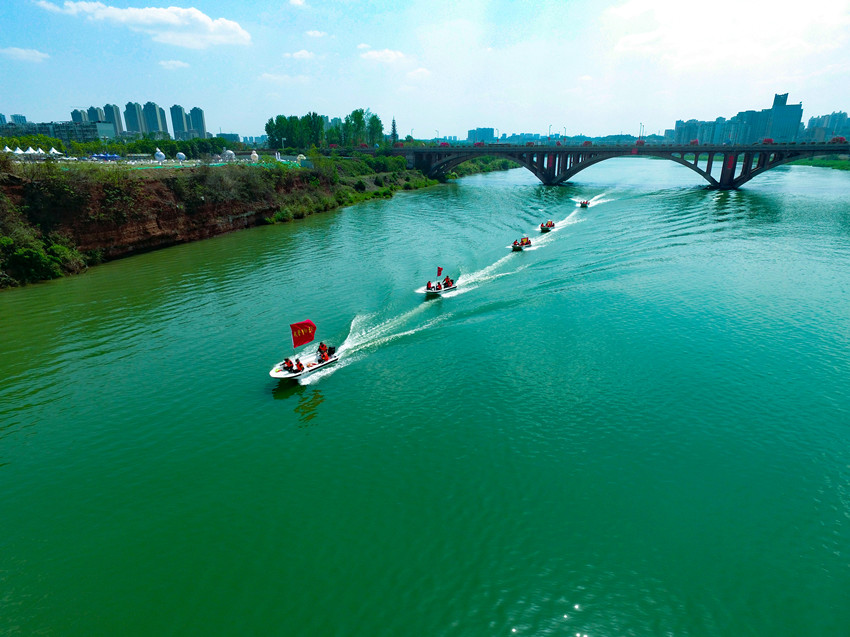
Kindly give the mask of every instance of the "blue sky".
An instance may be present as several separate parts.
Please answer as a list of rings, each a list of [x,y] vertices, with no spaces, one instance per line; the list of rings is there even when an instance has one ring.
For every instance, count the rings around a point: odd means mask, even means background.
[[[269,117],[317,112],[334,118],[363,107],[380,116],[388,132],[394,116],[400,134],[424,138],[453,135],[464,139],[469,128],[494,127],[501,133],[526,132],[599,135],[662,131],[673,126],[676,119],[731,117],[740,110],[770,108],[774,93],[789,93],[789,103],[803,103],[804,118],[850,108],[850,0],[812,0],[802,3],[779,0],[715,0],[703,4],[687,0],[511,1],[260,0],[248,2],[209,0],[124,1],[2,0],[0,7],[0,114],[23,113],[31,122],[70,119],[71,109],[113,103],[154,101],[167,110],[173,103],[204,108],[209,130],[260,136]]]

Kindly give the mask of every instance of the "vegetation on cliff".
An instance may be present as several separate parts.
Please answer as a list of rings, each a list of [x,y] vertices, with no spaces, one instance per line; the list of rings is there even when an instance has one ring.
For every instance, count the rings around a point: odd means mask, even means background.
[[[349,158],[312,154],[313,168],[294,167],[278,163],[187,167],[153,171],[135,170],[126,166],[89,163],[71,164],[53,162],[19,163],[0,158],[0,287],[16,286],[78,272],[93,263],[260,224],[284,222],[376,197],[390,197],[396,190],[412,190],[437,183],[416,171],[407,170],[404,157],[362,155]]]

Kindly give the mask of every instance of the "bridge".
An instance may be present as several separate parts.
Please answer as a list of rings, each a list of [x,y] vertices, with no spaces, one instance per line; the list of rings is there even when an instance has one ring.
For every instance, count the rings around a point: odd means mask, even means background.
[[[462,162],[478,157],[489,156],[510,159],[528,169],[545,185],[557,185],[565,182],[581,171],[604,160],[616,157],[652,157],[670,160],[687,167],[705,179],[711,188],[722,190],[736,189],[748,181],[768,170],[795,160],[823,155],[850,154],[850,142],[831,143],[758,143],[754,145],[669,145],[665,144],[564,146],[558,145],[525,145],[491,144],[479,146],[446,146],[393,149],[393,154],[406,156],[409,167],[417,168],[430,177],[442,179]],[[711,174],[720,165],[719,179]]]

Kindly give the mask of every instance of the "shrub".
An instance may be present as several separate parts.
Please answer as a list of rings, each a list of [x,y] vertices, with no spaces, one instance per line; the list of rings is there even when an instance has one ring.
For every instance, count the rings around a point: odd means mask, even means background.
[[[366,186],[365,182],[361,179],[360,179],[354,184],[354,188],[357,192],[361,192],[361,193],[366,191]]]

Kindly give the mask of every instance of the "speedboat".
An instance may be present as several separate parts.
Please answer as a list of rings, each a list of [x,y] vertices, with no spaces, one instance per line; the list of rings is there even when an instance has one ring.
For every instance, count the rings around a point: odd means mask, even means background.
[[[523,251],[524,248],[531,247],[532,244],[530,239],[528,237],[524,237],[518,241],[514,242],[511,247],[513,251]]]
[[[430,289],[424,288],[420,291],[425,294],[426,297],[435,297],[440,296],[444,294],[457,288],[457,284],[453,283],[452,285],[447,287],[443,286],[439,289],[433,287]]]
[[[587,208],[589,205],[589,200],[582,200],[580,203],[580,207],[585,208]]]
[[[551,221],[544,222],[540,224],[540,230],[542,233],[546,233],[550,231],[554,228],[555,224],[550,220]]]
[[[270,377],[281,379],[296,379],[303,376],[311,374],[319,369],[337,362],[339,358],[336,354],[334,347],[329,347],[327,360],[322,361],[318,351],[305,357],[298,357],[303,359],[304,369],[290,372],[285,369],[282,361],[275,365],[269,373]]]

